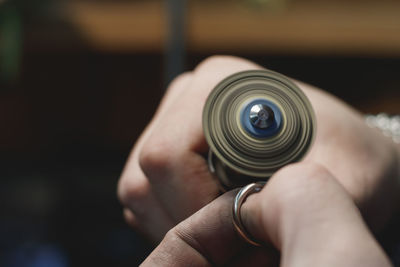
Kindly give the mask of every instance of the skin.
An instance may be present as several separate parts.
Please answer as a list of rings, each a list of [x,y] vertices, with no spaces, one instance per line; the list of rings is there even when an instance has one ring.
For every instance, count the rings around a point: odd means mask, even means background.
[[[314,266],[391,266],[390,262],[366,226],[356,206],[346,191],[325,167],[312,163],[290,165],[275,174],[260,193],[250,195],[242,207],[242,218],[245,228],[250,230],[251,235],[266,244],[272,244],[272,246],[256,247],[245,244],[238,236],[233,227],[230,209],[236,192],[229,192],[218,198],[199,211],[170,230],[160,244],[143,263],[142,266],[283,266],[309,267]],[[280,259],[276,251],[280,251]]]
[[[219,194],[217,183],[209,172],[205,158],[208,148],[204,138],[201,122],[202,109],[208,95],[218,82],[231,74],[239,71],[263,68],[253,63],[240,58],[228,57],[212,57],[199,64],[194,71],[178,76],[170,85],[154,117],[135,145],[123,171],[118,186],[118,196],[125,208],[124,215],[127,222],[155,242],[159,242],[171,228],[216,198]],[[362,115],[335,97],[309,85],[295,81],[311,101],[316,114],[318,128],[315,141],[310,151],[300,164],[312,164],[317,165],[329,172],[343,188],[360,210],[368,225],[375,231],[379,230],[398,208],[397,205],[400,186],[400,148],[378,130],[370,128],[365,124]],[[290,179],[297,180],[297,174]]]

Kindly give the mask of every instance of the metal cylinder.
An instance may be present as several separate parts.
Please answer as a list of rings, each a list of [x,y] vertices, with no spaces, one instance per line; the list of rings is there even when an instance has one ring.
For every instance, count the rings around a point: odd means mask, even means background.
[[[228,77],[219,83],[209,95],[203,110],[203,126],[205,137],[210,148],[208,159],[210,169],[217,177],[223,189],[227,190],[258,181],[266,181],[276,171],[287,164],[298,161],[304,156],[309,149],[313,141],[316,129],[314,112],[309,101],[302,91],[288,78],[278,73],[267,70],[251,70],[237,73]]]

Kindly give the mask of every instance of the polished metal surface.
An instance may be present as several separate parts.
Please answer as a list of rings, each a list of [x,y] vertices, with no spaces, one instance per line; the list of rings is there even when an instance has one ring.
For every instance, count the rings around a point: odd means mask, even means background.
[[[260,104],[256,104],[251,107],[249,118],[252,124],[256,127],[261,129],[265,129],[267,128],[273,123],[274,119],[274,114],[272,109],[266,105]]]
[[[233,223],[236,230],[243,239],[247,242],[255,246],[261,246],[261,243],[252,237],[246,229],[243,224],[241,216],[241,207],[242,205],[249,195],[261,191],[265,184],[265,182],[256,182],[258,183],[253,183],[248,185],[244,187],[239,191],[235,197],[232,209],[233,217],[232,215],[233,221]]]

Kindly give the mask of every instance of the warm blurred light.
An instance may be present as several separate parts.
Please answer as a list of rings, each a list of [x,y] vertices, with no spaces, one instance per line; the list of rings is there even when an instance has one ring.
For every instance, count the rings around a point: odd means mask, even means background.
[[[236,53],[240,52],[255,53],[279,53],[302,54],[395,56],[400,55],[400,4],[396,2],[322,1],[265,0],[235,1],[189,1],[186,17],[186,46],[189,51],[207,53]],[[73,1],[68,4],[68,18],[92,48],[102,51],[139,51],[137,52],[156,51],[162,52],[167,36],[165,4],[161,1],[107,2],[89,2]]]

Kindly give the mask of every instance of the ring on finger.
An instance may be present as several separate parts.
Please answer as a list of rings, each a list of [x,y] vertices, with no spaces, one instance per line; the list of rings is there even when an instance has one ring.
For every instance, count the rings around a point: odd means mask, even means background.
[[[247,242],[255,246],[261,246],[261,243],[252,237],[249,233],[245,228],[242,222],[241,215],[241,210],[240,210],[242,205],[249,195],[259,192],[264,187],[265,183],[266,182],[256,182],[243,187],[237,194],[234,200],[233,205],[233,223],[236,230],[243,239]]]

